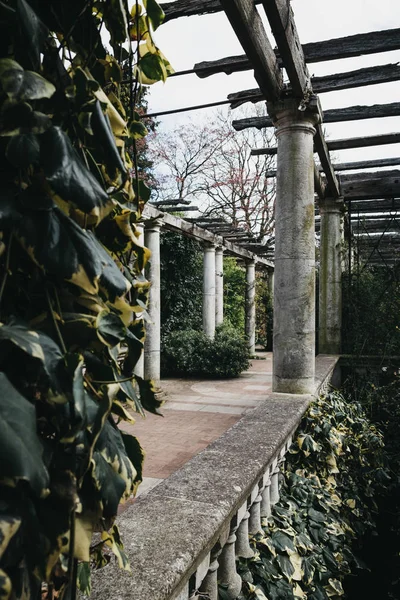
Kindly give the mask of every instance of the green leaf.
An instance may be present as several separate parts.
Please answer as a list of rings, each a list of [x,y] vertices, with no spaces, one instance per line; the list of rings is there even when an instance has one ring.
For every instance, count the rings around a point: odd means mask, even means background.
[[[0,85],[4,93],[10,98],[16,98],[20,100],[35,100],[45,98],[51,98],[56,90],[53,84],[49,82],[37,73],[29,71],[25,71],[17,62],[11,59],[4,58],[0,60]]]
[[[296,553],[296,550],[292,538],[287,535],[287,534],[280,530],[277,530],[272,533],[271,541],[275,548],[280,552],[284,552],[288,554]]]
[[[17,17],[23,33],[24,42],[26,42],[29,52],[26,53],[26,58],[35,70],[39,70],[40,64],[40,53],[42,50],[48,34],[48,30],[40,20],[30,5],[24,0],[17,0]]]
[[[148,131],[145,126],[141,121],[131,121],[129,124],[129,132],[132,138],[136,139],[140,139],[144,137],[148,134]]]
[[[100,102],[97,99],[92,115],[91,122],[91,126],[102,150],[107,167],[113,171],[118,168],[125,177],[127,176],[126,169],[116,144],[111,127],[108,115],[103,113]]]
[[[0,366],[9,358],[13,346],[19,349],[36,361],[39,361],[41,369],[48,382],[50,395],[49,399],[54,402],[65,402],[66,399],[61,381],[63,366],[63,356],[58,345],[49,337],[41,332],[31,329],[24,324],[12,319],[8,325],[0,324]]]
[[[107,311],[103,311],[97,316],[96,323],[97,335],[102,342],[108,346],[113,347],[122,342],[126,338],[128,331],[126,327],[117,314]]]
[[[145,455],[143,450],[139,442],[136,437],[121,431],[122,438],[125,448],[127,454],[136,471],[136,478],[134,479],[135,489],[143,479],[143,466]]]
[[[160,6],[155,0],[144,0],[144,5],[146,9],[148,17],[151,23],[154,31],[162,24],[165,17],[165,13]]]
[[[12,584],[10,579],[6,573],[6,572],[1,569],[0,570],[0,599],[3,600],[7,600],[10,598],[12,590]]]
[[[33,110],[31,106],[25,102],[5,101],[1,109],[0,116],[0,135],[4,137],[9,136],[14,136],[25,133],[40,134],[48,130],[52,125],[52,121],[47,115]]]
[[[36,433],[36,414],[34,406],[27,401],[11,384],[4,374],[0,372],[0,480],[7,485],[14,487],[19,480],[26,480],[38,496],[42,495],[47,489],[49,484],[49,476],[42,459],[42,447]]]
[[[11,539],[12,539],[19,529],[21,525],[21,518],[16,517],[12,515],[0,515],[0,560],[7,548]]]
[[[131,571],[128,558],[125,552],[121,539],[117,525],[114,525],[112,529],[108,532],[102,532],[101,537],[105,542],[111,549],[117,558],[119,567],[129,572]]]
[[[284,554],[278,554],[276,558],[276,560],[285,578],[290,582],[292,581],[293,573],[294,575],[295,570],[288,556]]]
[[[145,81],[142,83],[150,83],[158,81],[165,81],[166,77],[165,72],[165,67],[162,58],[157,54],[148,52],[140,57],[139,64],[138,62],[139,77],[141,76],[141,72],[145,77]]]
[[[154,382],[151,380],[145,380],[138,376],[136,376],[136,380],[139,386],[140,395],[140,399],[144,409],[151,413],[156,414],[162,416],[162,413],[159,412],[159,408],[163,405],[163,400],[157,399],[156,394],[157,390],[156,390]]]
[[[86,214],[91,215],[99,222],[112,208],[112,202],[108,195],[93,174],[88,170],[71,144],[69,138],[60,127],[53,127],[41,137],[40,158],[47,180],[56,193],[65,201],[70,203]]]
[[[118,474],[110,463],[102,455],[100,451],[96,450],[93,453],[92,462],[94,466],[92,473],[93,479],[101,500],[102,506],[102,513],[105,518],[111,518],[117,514],[118,507],[126,489],[126,484],[122,477]]]
[[[111,37],[111,44],[117,56],[119,55],[119,45],[126,41],[128,28],[125,9],[123,0],[109,0],[101,5],[104,12],[104,21]]]
[[[16,168],[26,168],[31,165],[35,165],[39,164],[40,150],[39,142],[35,134],[24,134],[13,136],[8,143],[6,150],[6,157]]]
[[[77,572],[77,582],[78,588],[82,594],[86,596],[90,596],[91,592],[91,570],[89,562],[79,562]]]

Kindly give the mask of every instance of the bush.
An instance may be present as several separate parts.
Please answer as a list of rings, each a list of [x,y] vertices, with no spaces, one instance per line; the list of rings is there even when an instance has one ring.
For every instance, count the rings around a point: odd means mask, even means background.
[[[249,355],[246,340],[232,326],[222,325],[217,328],[214,340],[207,337],[203,332],[188,330],[173,332],[165,337],[162,358],[162,370],[164,374],[173,375],[198,375],[212,377],[236,377],[249,366]]]

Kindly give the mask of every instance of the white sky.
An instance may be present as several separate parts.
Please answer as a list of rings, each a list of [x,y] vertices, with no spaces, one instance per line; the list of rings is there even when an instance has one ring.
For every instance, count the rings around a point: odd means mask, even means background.
[[[301,43],[323,40],[366,32],[400,27],[400,0],[305,0],[291,0]],[[176,71],[192,68],[195,63],[244,53],[224,13],[218,14],[182,18],[163,24],[156,33],[156,42]],[[159,83],[152,86],[149,98],[149,113],[223,100],[232,92],[258,87],[250,71],[228,75],[222,74],[214,75],[206,79],[199,79],[195,74],[171,78],[165,84]],[[395,82],[320,94],[320,99],[324,110],[349,106],[380,104],[400,101],[400,82]],[[400,117],[392,117],[326,125],[327,139],[334,139],[396,132],[400,132]],[[400,50],[348,59],[309,64],[310,75],[327,75],[375,65],[400,62]],[[336,151],[333,160],[342,162],[400,156],[400,143],[360,149]],[[190,119],[196,121],[206,121],[216,112],[213,108],[159,118],[162,129],[169,129]],[[255,108],[248,102],[248,111],[255,114]],[[241,117],[232,111],[233,118]],[[262,16],[264,11],[260,6],[259,11]],[[275,43],[271,35],[271,42],[274,48]],[[267,24],[268,36],[270,31]]]

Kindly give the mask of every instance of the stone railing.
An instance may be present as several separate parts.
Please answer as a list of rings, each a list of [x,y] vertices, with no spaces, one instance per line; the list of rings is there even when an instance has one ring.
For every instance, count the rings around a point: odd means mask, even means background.
[[[279,477],[292,437],[313,396],[302,395],[270,394],[261,405],[244,415],[242,419],[213,443],[143,497],[139,497],[120,517],[118,522],[132,569],[132,574],[121,571],[113,563],[94,574],[92,598],[100,600],[190,600],[198,596],[212,600],[218,599],[218,583],[224,584],[229,597],[233,600],[239,595],[242,582],[236,570],[236,558],[252,556],[248,535],[261,531],[261,518],[268,517],[279,499]],[[329,384],[337,361],[337,357],[317,357],[316,394]]]

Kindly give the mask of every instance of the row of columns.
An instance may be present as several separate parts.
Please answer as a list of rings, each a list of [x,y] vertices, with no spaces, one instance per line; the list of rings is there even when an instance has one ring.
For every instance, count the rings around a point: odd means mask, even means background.
[[[159,219],[145,222],[143,243],[151,252],[148,277],[151,282],[148,311],[149,315],[149,321],[146,326],[146,339],[144,347],[144,352],[135,369],[136,374],[147,379],[160,380],[161,310],[160,285],[160,229],[163,221]],[[223,321],[223,248],[205,243],[203,249],[203,330],[208,337],[214,338],[216,326],[220,325]],[[245,329],[250,355],[255,353],[255,331],[256,323],[255,300],[255,260],[247,260],[246,265],[245,325]]]

